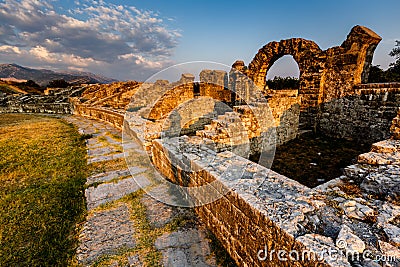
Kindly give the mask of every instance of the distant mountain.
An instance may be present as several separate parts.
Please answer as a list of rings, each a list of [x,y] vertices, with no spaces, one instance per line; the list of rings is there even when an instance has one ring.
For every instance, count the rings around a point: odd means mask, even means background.
[[[39,85],[43,86],[47,85],[50,81],[63,79],[68,82],[73,84],[90,83],[112,83],[118,80],[113,79],[87,72],[65,71],[60,72],[56,72],[51,70],[41,69],[34,69],[21,66],[14,64],[0,64],[0,78],[12,78],[20,80],[31,80],[35,81]]]

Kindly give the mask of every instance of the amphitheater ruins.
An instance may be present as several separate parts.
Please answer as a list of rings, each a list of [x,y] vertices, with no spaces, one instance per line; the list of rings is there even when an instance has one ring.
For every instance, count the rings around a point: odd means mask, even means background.
[[[46,97],[2,97],[0,112],[28,112],[73,114],[106,122],[123,131],[125,155],[129,155],[129,142],[140,143],[148,154],[148,163],[156,168],[165,181],[149,178],[136,181],[143,189],[150,185],[151,190],[167,181],[177,189],[180,200],[158,199],[166,203],[193,207],[197,215],[218,239],[238,266],[381,266],[378,259],[393,256],[386,266],[400,266],[400,83],[367,84],[367,80],[375,48],[382,38],[364,26],[355,26],[341,45],[323,50],[313,41],[295,38],[269,43],[260,49],[248,66],[242,61],[236,61],[229,72],[218,70],[204,70],[199,73],[200,81],[195,81],[195,75],[184,73],[177,82],[159,80],[153,83],[132,82],[107,85],[89,85],[58,92]],[[359,155],[358,162],[345,168],[342,176],[313,188],[270,170],[275,147],[294,139],[306,131],[312,131],[333,138],[374,142],[370,152]],[[291,90],[271,90],[266,85],[266,75],[273,63],[284,55],[292,55],[300,69],[300,88]],[[249,161],[249,156],[260,155],[258,162]],[[127,163],[131,168],[136,163],[127,157]],[[309,256],[312,250],[318,257]]]

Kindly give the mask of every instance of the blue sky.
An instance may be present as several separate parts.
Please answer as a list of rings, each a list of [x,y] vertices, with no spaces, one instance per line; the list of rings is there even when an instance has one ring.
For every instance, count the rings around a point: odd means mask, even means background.
[[[396,39],[400,41],[400,1],[363,1],[359,0],[335,1],[209,1],[171,1],[159,0],[125,1],[116,0],[110,1],[70,1],[0,0],[0,62],[5,63],[12,62],[33,67],[89,71],[125,80],[130,79],[144,80],[161,69],[176,63],[200,60],[219,62],[230,66],[236,59],[243,59],[247,65],[259,49],[270,41],[296,37],[300,37],[313,40],[323,49],[341,44],[352,27],[358,24],[369,27],[383,38],[376,51],[373,63],[386,68],[394,59],[387,55],[394,46]],[[286,58],[275,64],[275,68],[271,69],[272,75],[296,75],[297,67]]]

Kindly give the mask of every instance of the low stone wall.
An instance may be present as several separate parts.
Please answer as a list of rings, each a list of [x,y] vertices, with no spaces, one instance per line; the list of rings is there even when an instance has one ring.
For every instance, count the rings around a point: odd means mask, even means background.
[[[203,96],[207,96],[212,98],[229,104],[232,100],[231,99],[232,92],[228,88],[228,75],[225,71],[217,70],[202,70],[200,74],[199,95]]]
[[[204,146],[191,146],[191,138],[182,137],[169,140],[154,140],[152,147],[152,159],[154,164],[170,181],[183,186],[199,186],[212,183],[212,189],[204,192],[202,197],[207,198],[212,190],[226,193],[216,201],[194,208],[201,219],[218,238],[239,266],[350,266],[346,259],[338,254],[334,261],[328,258],[321,260],[310,258],[283,261],[278,258],[277,252],[281,250],[287,253],[291,251],[318,253],[323,250],[335,250],[335,246],[331,238],[315,235],[305,234],[299,223],[304,220],[306,214],[314,213],[322,204],[314,194],[312,190],[288,178],[229,152],[217,153],[209,150]]]
[[[167,91],[155,104],[155,105],[151,107],[151,111],[144,116],[147,118],[153,120],[159,120],[164,118],[169,115],[172,111],[180,105],[194,98],[193,86],[194,84],[193,82],[189,82],[177,86],[171,90]]]
[[[229,152],[216,153],[205,140],[198,137],[181,137],[169,139],[154,140],[151,148],[152,162],[169,181],[183,186],[182,190],[189,200],[197,204],[204,204],[195,208],[198,215],[221,242],[239,266],[373,266],[377,266],[373,259],[392,256],[391,266],[398,266],[400,258],[393,258],[400,253],[400,238],[399,165],[400,160],[398,152],[400,145],[398,140],[387,140],[374,144],[371,152],[361,155],[357,164],[347,167],[344,175],[314,189],[308,188],[286,177]],[[208,201],[216,192],[223,194],[215,201]],[[198,188],[208,185],[197,192],[190,191],[191,187]]]
[[[204,139],[196,136],[167,138],[160,140],[161,124],[143,119],[135,113],[128,113],[125,133],[141,140],[149,153],[156,168],[171,182],[181,185],[186,196],[200,196],[191,193],[189,188],[210,185],[197,202],[204,205],[195,208],[198,215],[221,242],[239,266],[317,266],[350,267],[352,263],[346,257],[347,250],[360,253],[368,249],[375,257],[399,252],[400,225],[399,180],[398,165],[400,161],[398,151],[400,141],[390,140],[374,144],[372,152],[360,155],[358,164],[347,167],[343,176],[313,189],[302,185],[297,182],[232,153],[227,151],[220,153],[215,152],[209,139]],[[78,105],[75,110],[78,114],[106,121],[120,128],[124,119],[123,114],[109,110]],[[210,191],[224,194],[215,201],[208,201]],[[374,266],[370,259],[361,258],[359,266]],[[335,246],[342,239],[349,245],[345,248]],[[392,129],[396,128],[398,120],[394,119]],[[370,236],[363,234],[367,232],[376,234]]]
[[[123,129],[124,119],[124,114],[116,111],[111,110],[104,108],[89,107],[84,105],[75,105],[74,110],[74,114],[95,119],[106,122],[111,124],[115,127],[119,129]]]
[[[390,136],[390,128],[392,120],[398,112],[400,100],[400,83],[394,83],[390,84],[364,84],[356,87],[356,95],[347,96],[339,99],[332,99],[331,101],[321,104],[319,113],[317,116],[317,131],[329,136],[336,138],[343,138],[351,140],[373,142],[389,138]]]
[[[70,104],[68,103],[42,103],[40,104],[22,104],[12,105],[0,106],[0,113],[38,113],[59,114],[72,114],[72,109]]]

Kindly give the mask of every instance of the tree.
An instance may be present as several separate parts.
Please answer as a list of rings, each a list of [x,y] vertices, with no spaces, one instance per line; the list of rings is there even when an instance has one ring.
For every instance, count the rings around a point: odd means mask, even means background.
[[[65,88],[71,85],[63,79],[59,79],[61,80],[54,80],[50,81],[47,87],[52,88]]]
[[[371,67],[370,72],[368,79],[368,82],[371,83],[393,82],[400,82],[400,41],[396,40],[396,44],[395,46],[389,54],[390,56],[395,57],[395,62],[394,62],[390,64],[388,69],[385,71],[381,69],[379,65]]]
[[[39,86],[35,81],[31,80],[27,80],[29,81],[23,83],[23,85],[30,87],[36,88],[40,88],[40,84]]]
[[[284,77],[286,78],[275,76],[273,80],[267,80],[267,84],[270,89],[280,90],[283,89],[298,89],[300,86],[299,79],[292,77]]]
[[[386,72],[386,79],[389,81],[396,82],[400,82],[400,41],[396,41],[396,45],[395,46],[389,54],[390,56],[395,57],[395,59],[396,61],[390,64],[390,66]]]
[[[386,71],[383,70],[380,66],[381,65],[377,65],[375,66],[371,66],[369,73],[368,79],[368,83],[378,83],[387,82],[386,77]]]
[[[390,64],[390,66],[399,66],[400,64],[400,41],[396,40],[396,44],[395,46],[389,54],[390,56],[395,57],[396,61],[395,62]]]

